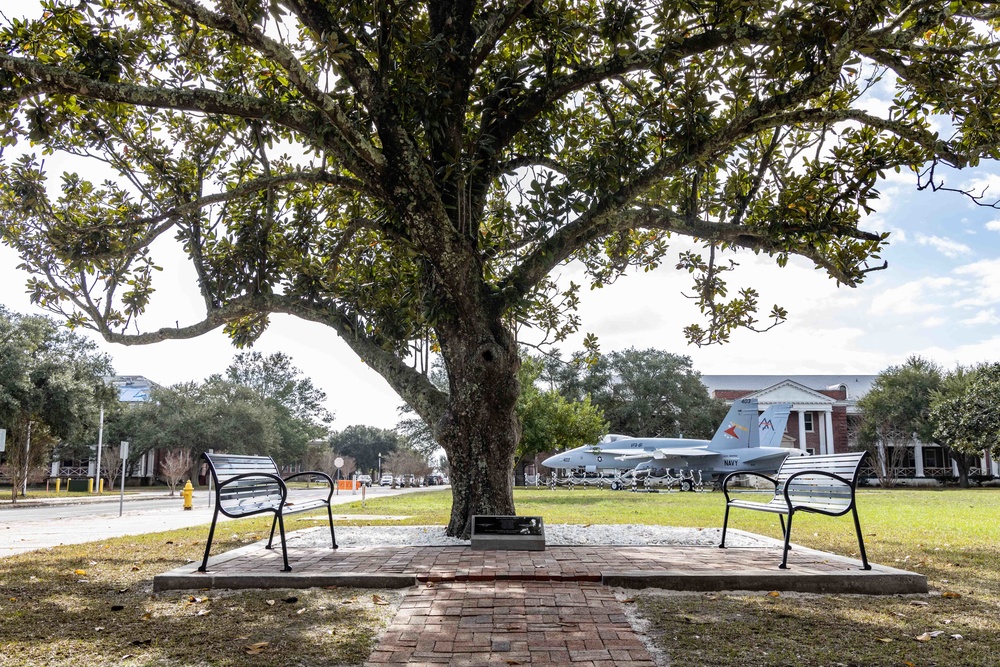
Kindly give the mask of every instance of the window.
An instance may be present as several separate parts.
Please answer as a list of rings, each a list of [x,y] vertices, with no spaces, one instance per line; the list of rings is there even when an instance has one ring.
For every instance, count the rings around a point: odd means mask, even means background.
[[[814,413],[810,412],[806,412],[804,415],[804,427],[806,432],[815,432],[814,421]]]

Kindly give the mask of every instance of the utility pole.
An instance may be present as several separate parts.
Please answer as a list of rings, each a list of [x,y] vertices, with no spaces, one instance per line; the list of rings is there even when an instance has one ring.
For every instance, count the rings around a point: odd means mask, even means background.
[[[97,455],[95,477],[94,492],[98,494],[100,490],[101,468],[101,460],[103,440],[104,407],[102,404],[100,408],[98,441],[97,448]]]
[[[30,450],[31,432],[32,422],[30,419],[28,422],[26,443],[25,456],[25,470],[21,495],[22,497],[26,497],[26,491],[27,481],[30,469]]]

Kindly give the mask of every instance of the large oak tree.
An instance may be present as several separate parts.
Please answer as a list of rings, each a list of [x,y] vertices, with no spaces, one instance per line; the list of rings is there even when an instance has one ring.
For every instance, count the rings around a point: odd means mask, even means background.
[[[887,169],[914,169],[928,186],[939,163],[963,168],[997,152],[998,85],[995,4],[960,0],[760,1],[544,0],[77,0],[45,4],[41,17],[11,20],[0,33],[0,142],[93,159],[113,176],[101,184],[71,173],[50,186],[38,157],[8,160],[0,172],[3,235],[39,277],[31,284],[36,301],[117,343],[138,344],[196,336],[223,326],[239,346],[256,340],[275,313],[326,323],[435,430],[451,464],[454,499],[449,534],[465,534],[472,513],[513,513],[511,465],[520,430],[516,417],[518,356],[514,332],[528,323],[561,335],[575,327],[576,285],[558,287],[551,273],[565,261],[580,260],[595,284],[609,283],[631,266],[654,267],[664,261],[671,235],[697,239],[705,250],[683,252],[676,266],[691,273],[706,320],[685,329],[695,343],[724,341],[735,326],[757,326],[757,294],[750,288],[727,292],[728,252],[742,247],[785,263],[791,254],[806,257],[842,284],[855,286],[875,267],[886,236],[858,226],[877,196],[876,181]],[[197,271],[205,318],[162,330],[143,330],[141,317],[154,289],[157,238],[176,238]],[[423,345],[440,351],[448,374],[448,391],[440,391],[410,364]],[[880,83],[896,90],[889,110],[871,112],[863,94]],[[940,137],[928,123],[941,116],[954,128]]]

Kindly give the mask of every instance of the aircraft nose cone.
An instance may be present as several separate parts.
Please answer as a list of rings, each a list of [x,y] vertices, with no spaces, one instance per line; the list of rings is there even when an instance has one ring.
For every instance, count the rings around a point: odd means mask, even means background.
[[[554,455],[549,457],[541,462],[541,465],[552,468],[555,467],[556,460],[562,455]]]

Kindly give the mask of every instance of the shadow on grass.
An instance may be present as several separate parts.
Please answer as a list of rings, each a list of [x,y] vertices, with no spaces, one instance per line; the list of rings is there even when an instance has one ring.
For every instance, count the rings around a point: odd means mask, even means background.
[[[136,665],[245,665],[254,646],[253,665],[290,665],[361,664],[369,655],[399,593],[336,589],[241,591],[151,594],[151,577],[200,557],[204,544],[203,530],[186,530],[45,550],[0,560],[0,584],[3,588],[0,665],[62,665],[80,663]],[[267,536],[252,525],[231,526],[218,533],[220,551],[231,549]]]

